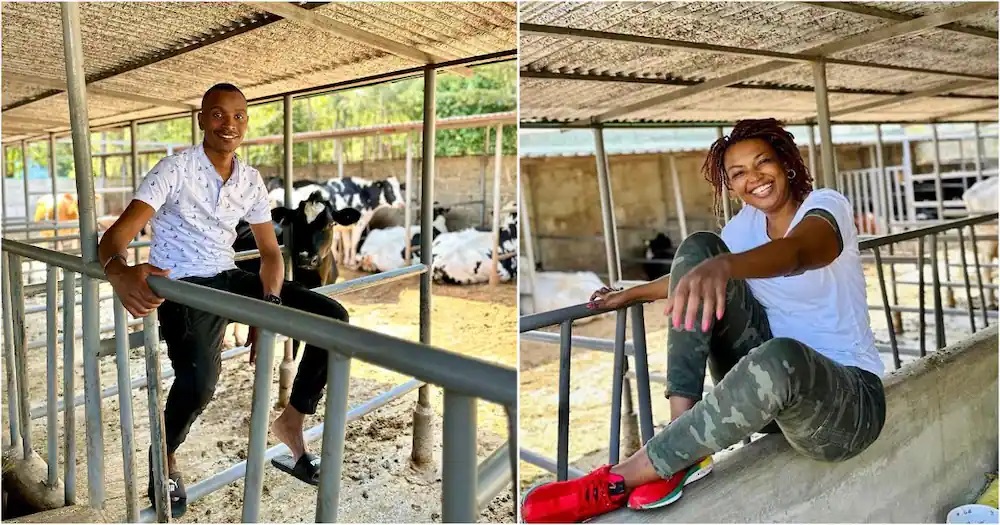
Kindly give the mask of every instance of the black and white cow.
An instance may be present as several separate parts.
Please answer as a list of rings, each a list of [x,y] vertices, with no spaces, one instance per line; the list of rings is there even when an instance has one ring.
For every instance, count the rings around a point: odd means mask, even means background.
[[[435,281],[450,284],[468,284],[489,282],[492,267],[493,239],[492,231],[481,231],[471,228],[459,231],[443,233],[434,240],[432,250],[432,276]],[[517,259],[516,255],[518,242],[517,225],[517,214],[516,212],[505,215],[499,233],[499,260],[498,271],[501,283],[515,278],[517,271]]]
[[[673,259],[676,249],[669,237],[660,231],[653,239],[645,241],[645,260],[658,259]],[[670,263],[647,262],[642,264],[648,280],[654,280],[669,273],[670,269]]]
[[[330,247],[332,240],[332,225],[351,225],[359,219],[360,213],[353,209],[336,210],[322,196],[319,192],[315,192],[306,199],[300,202],[294,210],[283,207],[278,207],[271,210],[273,228],[280,245],[283,241],[283,235],[286,228],[291,229],[291,246],[287,247],[294,267],[293,280],[309,288],[314,288],[335,282],[338,276],[337,265],[333,262]],[[237,226],[237,238],[232,245],[236,252],[258,249],[249,224],[241,220]],[[260,258],[253,258],[236,262],[237,267],[255,274],[260,272]],[[298,349],[297,340],[292,347]],[[238,344],[243,345],[236,336]]]
[[[400,226],[371,230],[364,238],[358,251],[359,267],[363,271],[376,273],[401,268],[405,265],[405,228]],[[451,208],[433,207],[432,240],[437,238],[441,234],[447,232],[446,215]],[[420,256],[421,235],[419,225],[411,226],[410,244],[413,260],[418,260]]]
[[[383,180],[372,181],[355,177],[334,178],[323,183],[305,180],[297,181],[293,186],[293,206],[300,199],[317,191],[337,210],[352,208],[361,213],[361,217],[355,224],[347,226],[335,226],[333,234],[333,250],[336,261],[352,267],[357,264],[357,255],[363,233],[368,226],[376,212],[385,207],[401,208],[405,206],[402,187],[398,179],[393,176]],[[284,187],[271,190],[268,196],[274,207],[284,202]]]

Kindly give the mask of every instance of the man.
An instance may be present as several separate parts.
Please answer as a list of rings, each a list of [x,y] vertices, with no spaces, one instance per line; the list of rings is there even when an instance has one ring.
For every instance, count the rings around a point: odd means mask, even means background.
[[[164,336],[175,375],[164,412],[172,514],[176,519],[187,511],[185,490],[175,454],[191,427],[213,395],[221,369],[221,346],[228,319],[160,298],[153,293],[145,281],[149,275],[164,276],[304,310],[348,323],[348,312],[337,302],[293,282],[285,282],[283,260],[272,225],[266,187],[258,171],[246,165],[235,154],[248,127],[247,102],[241,90],[230,84],[217,84],[205,92],[198,120],[205,137],[202,144],[161,160],[146,176],[128,207],[102,238],[98,256],[109,281],[132,316],[143,317],[158,307],[160,332]],[[318,458],[306,451],[303,434],[304,414],[314,414],[325,386],[328,352],[307,344],[294,382],[289,405],[272,424],[271,431],[290,448],[292,465],[284,469],[305,482],[318,483]],[[235,227],[241,218],[249,223],[261,256],[259,276],[236,268],[232,244],[236,236]],[[149,263],[129,267],[124,255],[128,242],[151,219],[153,234]],[[252,347],[250,361],[254,364],[256,331],[251,329],[248,344]],[[153,502],[152,473],[147,494]]]

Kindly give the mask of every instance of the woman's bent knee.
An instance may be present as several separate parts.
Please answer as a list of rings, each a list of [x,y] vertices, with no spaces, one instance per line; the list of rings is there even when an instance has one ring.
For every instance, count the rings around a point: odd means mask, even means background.
[[[729,253],[730,251],[720,236],[712,232],[700,231],[692,234],[683,240],[676,250],[671,267],[671,274],[680,274],[685,273],[702,261],[723,253]]]

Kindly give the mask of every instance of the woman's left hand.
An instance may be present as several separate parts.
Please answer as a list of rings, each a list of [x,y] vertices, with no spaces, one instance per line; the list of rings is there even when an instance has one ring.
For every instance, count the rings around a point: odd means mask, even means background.
[[[702,310],[701,329],[704,333],[709,330],[713,313],[716,319],[721,319],[725,309],[726,289],[731,273],[729,260],[724,256],[717,256],[700,263],[680,279],[670,297],[664,312],[664,316],[672,316],[671,324],[676,329],[680,328],[683,315],[685,330],[693,331],[699,305],[703,306]]]

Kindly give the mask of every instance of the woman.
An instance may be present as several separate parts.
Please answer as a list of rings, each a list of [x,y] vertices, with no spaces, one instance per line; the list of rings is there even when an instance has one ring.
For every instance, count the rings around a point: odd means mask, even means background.
[[[525,522],[578,522],[623,506],[639,509],[662,507],[679,499],[684,485],[701,478],[711,470],[711,455],[758,431],[781,432],[796,451],[820,461],[842,461],[858,455],[876,440],[885,421],[885,398],[880,376],[885,372],[869,324],[865,284],[850,203],[841,194],[829,189],[812,190],[812,180],[791,135],[774,119],[740,121],[729,136],[714,142],[702,169],[714,190],[716,214],[719,210],[723,184],[745,204],[718,235],[698,231],[680,243],[669,276],[621,292],[603,287],[592,295],[591,307],[618,308],[630,302],[669,299],[665,311],[673,324],[668,339],[668,387],[672,422],[636,453],[616,466],[606,465],[581,478],[538,486],[525,494],[521,512]],[[702,397],[706,366],[710,362],[716,386]]]

